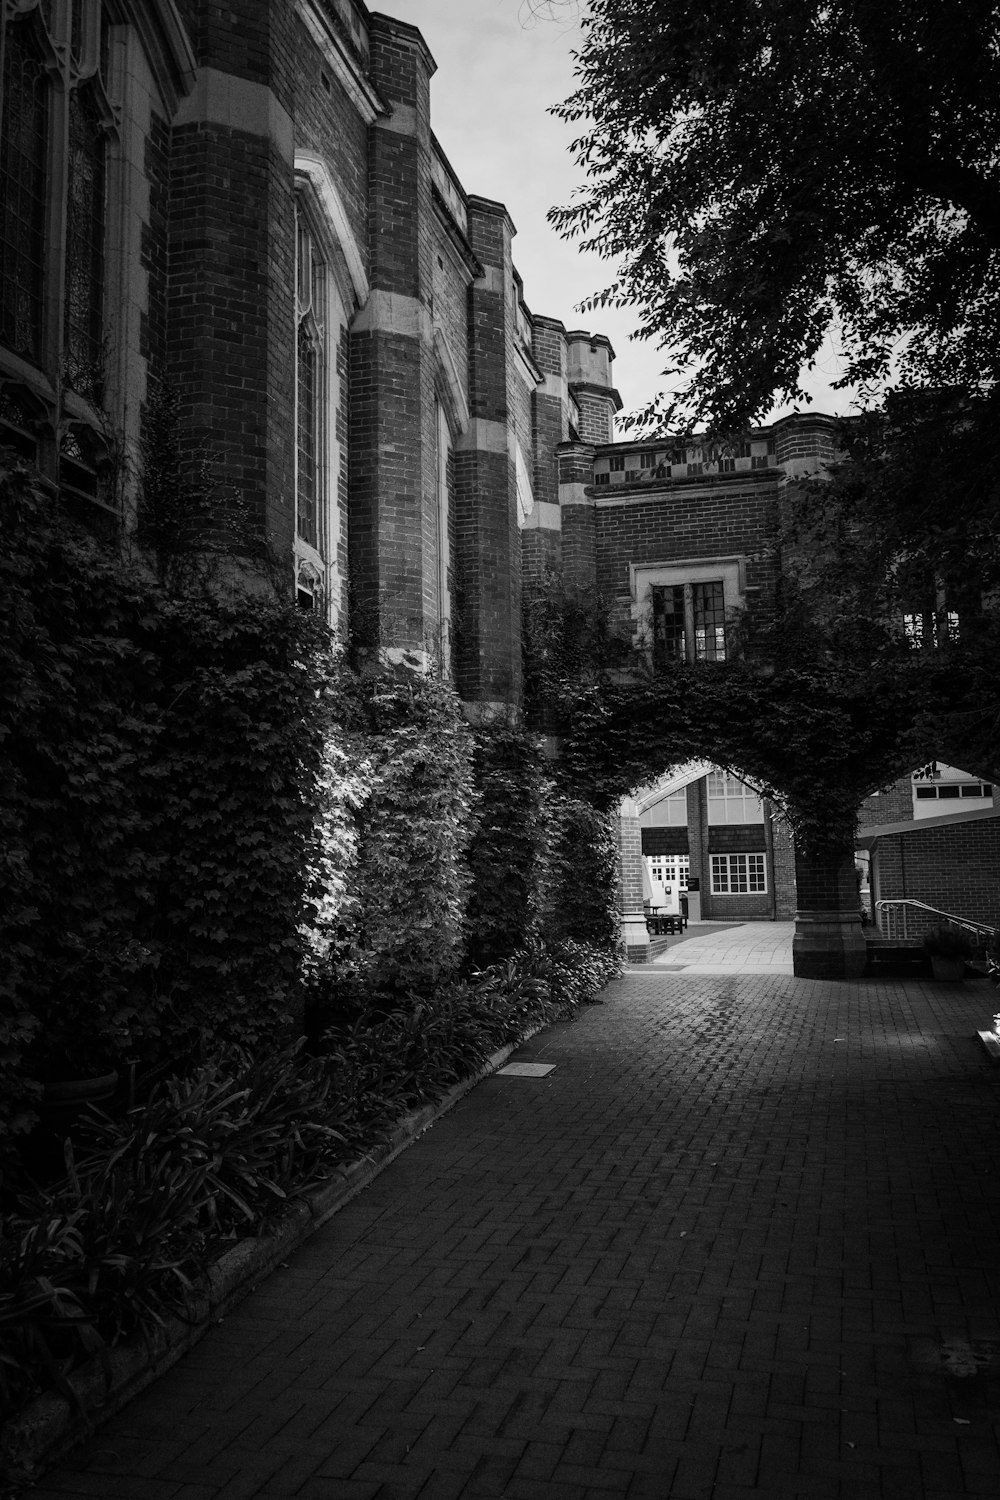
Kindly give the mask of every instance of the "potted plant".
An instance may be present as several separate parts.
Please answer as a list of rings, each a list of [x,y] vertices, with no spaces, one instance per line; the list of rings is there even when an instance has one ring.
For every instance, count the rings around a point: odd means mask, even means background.
[[[964,979],[965,963],[974,953],[975,945],[970,935],[966,930],[952,924],[942,923],[926,932],[923,939],[923,947],[931,962],[932,974],[935,979],[955,982]]]

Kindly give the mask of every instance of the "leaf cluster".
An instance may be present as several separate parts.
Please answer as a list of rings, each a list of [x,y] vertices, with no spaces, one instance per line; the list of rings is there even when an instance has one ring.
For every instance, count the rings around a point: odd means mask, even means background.
[[[720,432],[740,430],[769,411],[775,398],[806,401],[799,370],[815,361],[832,335],[845,361],[843,381],[869,388],[890,376],[982,392],[995,384],[1000,333],[1000,198],[995,177],[1000,128],[999,6],[990,0],[759,0],[666,0],[653,8],[642,0],[592,0],[584,16],[575,94],[554,112],[581,130],[572,148],[587,180],[574,201],[549,215],[559,230],[619,264],[615,282],[584,307],[627,306],[639,311],[639,334],[667,350],[674,393],[642,415],[684,428],[701,422]]]

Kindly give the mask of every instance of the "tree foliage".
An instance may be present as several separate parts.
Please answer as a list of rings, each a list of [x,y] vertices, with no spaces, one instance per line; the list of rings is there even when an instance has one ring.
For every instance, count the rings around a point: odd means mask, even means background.
[[[554,112],[583,129],[573,148],[589,179],[574,203],[551,212],[558,229],[621,263],[616,282],[588,304],[636,307],[642,337],[658,340],[675,355],[676,394],[659,405],[667,420],[705,422],[717,430],[737,430],[768,411],[775,396],[801,400],[800,368],[815,359],[831,330],[843,348],[845,383],[878,384],[893,370],[905,382],[985,392],[996,382],[1000,344],[1000,193],[996,173],[1000,135],[1000,5],[990,0],[690,0],[591,0],[584,17],[576,93]]]
[[[826,478],[789,487],[785,495],[781,545],[785,575],[778,609],[763,628],[747,632],[745,649],[788,664],[811,661],[824,670],[829,682],[861,684],[873,698],[905,692],[912,708],[904,739],[915,765],[937,756],[996,781],[1000,772],[1000,701],[996,688],[1000,630],[1000,439],[989,399],[970,399],[959,392],[889,392],[883,409],[844,425],[844,455]]]

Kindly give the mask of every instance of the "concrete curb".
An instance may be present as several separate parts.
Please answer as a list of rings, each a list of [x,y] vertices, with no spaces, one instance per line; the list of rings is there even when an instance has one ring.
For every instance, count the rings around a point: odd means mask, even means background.
[[[80,1408],[54,1392],[46,1392],[0,1428],[0,1486],[32,1483],[40,1474],[122,1408],[177,1361],[290,1254],[376,1178],[401,1153],[483,1079],[495,1073],[518,1047],[545,1028],[539,1026],[492,1054],[481,1068],[452,1087],[441,1099],[404,1116],[385,1143],[341,1170],[341,1175],[293,1199],[281,1223],[263,1237],[239,1241],[209,1270],[207,1291],[193,1302],[188,1319],[173,1318],[146,1343],[120,1345],[110,1351],[106,1360],[82,1367],[68,1376]]]

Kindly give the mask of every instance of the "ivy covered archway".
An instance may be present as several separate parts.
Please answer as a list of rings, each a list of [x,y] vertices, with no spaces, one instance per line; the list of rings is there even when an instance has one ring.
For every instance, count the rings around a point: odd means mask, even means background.
[[[676,663],[655,675],[603,674],[584,683],[564,684],[559,694],[560,774],[577,795],[610,814],[623,798],[658,780],[675,765],[703,759],[737,775],[782,809],[794,836],[798,905],[794,954],[796,973],[811,977],[847,977],[862,972],[866,958],[854,876],[854,849],[857,809],[863,798],[907,769],[907,730],[913,719],[906,683],[872,694],[861,680],[847,687],[833,683],[820,669],[762,669],[744,658],[725,663]]]

